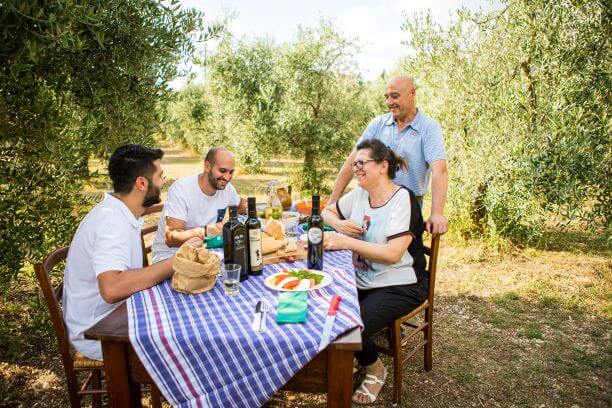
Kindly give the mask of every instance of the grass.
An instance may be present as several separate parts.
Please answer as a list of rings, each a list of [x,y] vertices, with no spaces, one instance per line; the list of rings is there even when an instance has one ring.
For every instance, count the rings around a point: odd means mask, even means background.
[[[420,352],[406,366],[404,375],[403,406],[418,407],[611,407],[612,349],[610,340],[612,315],[612,254],[606,237],[571,231],[552,231],[548,246],[503,249],[477,240],[466,241],[447,233],[442,240],[434,319],[434,363],[432,372],[424,372]],[[52,329],[30,269],[25,269],[16,283],[3,294],[0,312],[0,406],[67,407],[65,383]],[[256,195],[259,201],[265,201],[266,182],[272,179],[287,178],[301,166],[296,160],[280,159],[264,165],[265,172],[253,175],[240,171],[233,183],[242,195]],[[200,171],[202,163],[199,157],[165,145],[166,154],[163,164],[168,180]],[[325,407],[325,396],[279,392],[266,406],[271,407]],[[84,190],[89,194],[99,194],[108,187],[99,164],[101,176]],[[392,388],[390,376],[383,390],[380,406],[390,406]]]

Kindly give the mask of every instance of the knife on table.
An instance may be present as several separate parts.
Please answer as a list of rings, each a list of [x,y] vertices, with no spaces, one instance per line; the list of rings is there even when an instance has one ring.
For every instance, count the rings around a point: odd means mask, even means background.
[[[255,309],[254,318],[252,324],[252,329],[255,331],[260,331],[261,325],[262,312],[261,309],[262,305],[262,301],[261,300],[257,302]]]
[[[331,301],[325,321],[323,331],[319,345],[319,352],[326,348],[329,343],[329,339],[339,305],[342,298],[338,295],[334,295]]]

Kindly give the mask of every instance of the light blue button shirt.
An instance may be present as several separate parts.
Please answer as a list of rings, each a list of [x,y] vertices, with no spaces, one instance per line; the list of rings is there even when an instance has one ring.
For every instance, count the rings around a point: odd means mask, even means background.
[[[447,159],[441,127],[436,121],[428,117],[417,109],[417,114],[410,125],[398,132],[397,124],[391,113],[380,115],[371,121],[356,144],[368,139],[378,139],[406,159],[408,163],[408,169],[398,171],[394,180],[396,184],[403,185],[409,188],[418,196],[425,195],[429,188],[431,173],[429,164],[435,161]]]

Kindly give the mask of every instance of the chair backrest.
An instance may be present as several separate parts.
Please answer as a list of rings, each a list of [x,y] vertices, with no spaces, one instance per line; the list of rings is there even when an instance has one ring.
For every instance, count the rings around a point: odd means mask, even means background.
[[[145,237],[157,231],[158,227],[158,223],[157,223],[144,227],[141,232],[141,240],[143,259],[143,266],[149,266],[148,255],[152,250],[150,245],[146,245]],[[143,214],[143,216],[156,213],[161,213],[163,210],[164,203],[159,203],[146,208]]]
[[[428,301],[430,305],[433,305],[435,282],[437,270],[438,254],[439,253],[440,235],[438,234],[433,234],[431,238],[431,242],[430,246],[424,246],[424,251],[427,257],[428,255],[427,269],[427,273],[429,286],[428,293]]]
[[[73,363],[68,336],[67,330],[60,305],[63,288],[63,280],[54,288],[50,278],[50,273],[56,265],[67,258],[69,246],[65,246],[53,252],[41,263],[34,265],[35,272],[43,294],[50,315],[58,341],[61,355],[68,379],[72,371]]]

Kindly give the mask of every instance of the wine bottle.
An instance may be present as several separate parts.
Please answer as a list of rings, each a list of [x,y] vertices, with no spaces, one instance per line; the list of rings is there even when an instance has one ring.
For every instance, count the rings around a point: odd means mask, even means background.
[[[241,265],[240,277],[240,281],[248,280],[248,262],[246,226],[237,219],[237,206],[229,206],[230,217],[228,222],[223,225],[224,253],[224,262],[227,264],[231,263]]]
[[[312,212],[308,222],[308,228],[307,235],[308,239],[307,260],[307,265],[309,269],[323,270],[323,241],[324,221],[320,214],[320,195],[312,195]]]
[[[255,197],[248,197],[248,217],[246,223],[247,235],[248,237],[247,242],[249,258],[249,275],[261,275],[263,270],[263,262],[261,238],[261,225],[257,215],[257,213]]]

